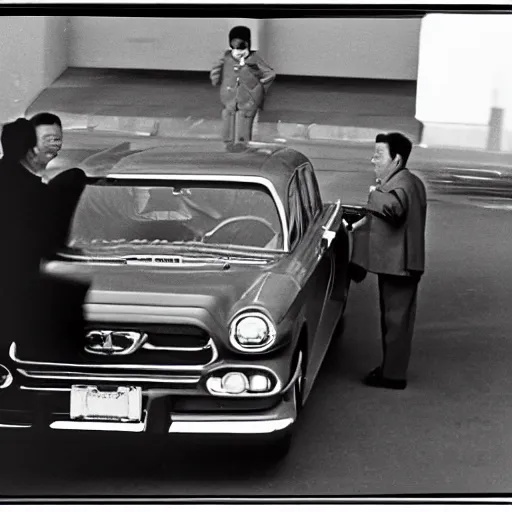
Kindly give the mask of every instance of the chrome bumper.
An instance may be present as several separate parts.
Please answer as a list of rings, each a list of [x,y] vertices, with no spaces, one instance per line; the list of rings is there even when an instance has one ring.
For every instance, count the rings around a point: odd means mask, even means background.
[[[244,415],[239,414],[223,415],[176,414],[171,416],[171,423],[168,430],[170,434],[176,433],[185,434],[268,434],[284,430],[289,427],[295,422],[297,415],[294,403],[290,401],[284,400],[273,409],[262,413],[248,413]]]
[[[31,428],[32,426],[31,424],[19,423],[0,423],[0,429],[22,429]]]
[[[168,434],[238,434],[242,435],[269,434],[287,429],[295,422],[297,415],[294,402],[284,399],[275,407],[267,411],[255,413],[235,414],[187,413],[170,413],[168,424],[165,428]],[[147,429],[147,418],[145,414],[141,422],[127,422],[60,420],[53,421],[48,426],[52,430],[144,433]],[[0,428],[21,429],[31,429],[32,424],[22,423],[6,423],[0,423]]]
[[[263,413],[229,414],[229,415],[188,413],[170,414],[167,432],[171,434],[268,434],[286,429],[294,423],[296,418],[296,412],[294,404],[290,401],[283,400],[279,405],[272,409]],[[50,429],[64,430],[111,431],[142,433],[146,431],[147,423],[145,417],[142,422],[134,423],[100,422],[94,421],[56,421],[50,424]]]
[[[295,420],[294,418],[281,418],[283,419],[247,421],[221,421],[217,422],[213,421],[181,421],[173,422],[169,429],[169,433],[183,433],[194,434],[198,433],[205,434],[268,434],[281,431],[291,426]]]
[[[244,435],[257,434],[269,434],[285,430],[295,423],[297,416],[296,404],[287,398],[288,391],[292,388],[299,375],[301,364],[300,358],[292,377],[288,383],[280,392],[283,397],[282,401],[274,408],[261,412],[252,412],[223,414],[207,413],[170,413],[165,430],[169,434],[240,434]],[[142,420],[138,422],[122,422],[86,420],[82,421],[65,419],[53,421],[48,425],[50,430],[117,432],[144,433],[147,429],[147,413],[144,412]],[[27,421],[2,421],[0,425],[0,429],[30,429],[34,426]],[[43,391],[68,392],[70,388],[28,387],[23,386],[19,389],[26,391]],[[163,392],[164,396],[170,392]]]

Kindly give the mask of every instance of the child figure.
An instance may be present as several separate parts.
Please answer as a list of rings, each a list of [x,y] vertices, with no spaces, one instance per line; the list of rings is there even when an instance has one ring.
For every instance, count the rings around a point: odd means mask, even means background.
[[[230,47],[210,72],[210,78],[213,86],[220,84],[220,95],[221,101],[224,106],[222,113],[223,124],[222,137],[228,149],[251,140],[254,119],[259,109],[262,108],[265,96],[276,75],[275,71],[268,65],[256,51],[251,51],[251,33],[249,28],[244,26],[236,26],[229,33],[229,41]]]

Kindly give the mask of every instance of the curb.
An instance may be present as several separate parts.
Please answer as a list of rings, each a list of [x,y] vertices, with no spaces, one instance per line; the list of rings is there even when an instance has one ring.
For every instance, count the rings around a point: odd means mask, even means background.
[[[77,114],[56,111],[56,114],[60,117],[65,131],[83,131],[95,133],[115,133],[121,135],[150,137],[189,138],[220,141],[221,119],[217,120],[187,117],[188,118],[165,118],[143,117],[109,116]],[[255,122],[253,142],[276,143],[302,143],[313,142],[323,144],[358,143],[372,145],[377,134],[386,130],[382,128],[376,128],[289,123],[283,122]],[[485,165],[512,170],[512,153],[493,152],[471,148],[455,148],[436,146],[428,146],[421,144],[413,134],[405,133],[410,137],[414,144],[416,158],[421,161],[428,162],[435,160],[444,164]]]
[[[96,132],[112,131],[134,135],[180,138],[196,137],[216,140],[220,140],[221,120],[216,120],[187,117],[188,118],[165,118],[110,116],[75,114],[64,112],[55,112],[60,118],[65,130],[84,130]],[[374,142],[376,134],[387,130],[365,127],[321,125],[315,123],[308,125],[304,124],[280,122],[256,122],[254,129],[256,141],[279,141],[283,139],[290,139],[312,141],[329,141]],[[413,134],[407,133],[411,140],[416,141],[417,137]]]

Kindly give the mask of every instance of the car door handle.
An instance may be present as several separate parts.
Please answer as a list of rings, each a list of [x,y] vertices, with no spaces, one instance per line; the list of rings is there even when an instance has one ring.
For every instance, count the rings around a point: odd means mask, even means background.
[[[336,232],[327,228],[326,226],[322,226],[323,231],[321,244],[322,248],[327,249],[329,248],[332,242],[336,236]]]

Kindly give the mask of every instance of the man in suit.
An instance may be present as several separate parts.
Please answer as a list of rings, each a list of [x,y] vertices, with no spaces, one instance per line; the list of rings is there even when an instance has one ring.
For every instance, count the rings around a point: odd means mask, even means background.
[[[424,271],[425,259],[426,190],[421,180],[405,167],[412,149],[412,142],[401,133],[379,134],[376,138],[375,150],[372,160],[376,176],[376,184],[370,187],[366,208],[368,214],[353,226],[354,236],[352,263],[368,272],[377,274],[378,278],[383,356],[382,364],[369,373],[363,381],[366,385],[394,389],[405,389],[407,382],[406,375],[410,357],[416,310],[418,284]]]
[[[11,341],[29,342],[55,339],[56,330],[63,331],[64,326],[76,336],[82,335],[81,302],[85,296],[87,285],[50,277],[43,276],[40,271],[41,262],[52,255],[65,244],[70,223],[76,204],[85,184],[85,174],[79,169],[71,169],[61,174],[48,185],[42,179],[40,172],[41,168],[37,163],[37,138],[35,126],[26,119],[20,118],[14,122],[5,124],[2,129],[1,140],[4,155],[0,163],[0,190],[4,191],[4,197],[0,204],[0,233],[2,237],[2,249],[0,253],[0,280],[2,284],[2,298],[0,306],[0,321],[2,325],[2,355]],[[73,310],[72,322],[65,314],[72,306]]]
[[[46,252],[46,238],[44,234],[47,230],[46,222],[49,205],[47,188],[30,162],[30,153],[37,144],[36,131],[32,124],[26,119],[20,118],[14,122],[5,124],[2,129],[1,140],[4,155],[0,163],[0,189],[5,193],[0,205],[0,218],[3,249],[0,253],[0,270],[4,276],[1,283],[14,291],[20,287],[19,280],[25,275],[28,280],[38,273],[41,255]]]

